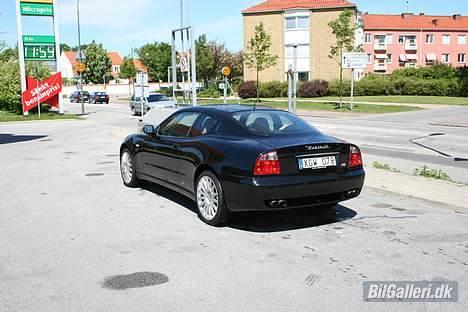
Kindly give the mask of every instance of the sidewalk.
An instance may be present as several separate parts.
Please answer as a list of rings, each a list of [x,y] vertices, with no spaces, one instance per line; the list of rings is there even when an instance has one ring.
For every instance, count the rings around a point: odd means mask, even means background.
[[[396,173],[368,167],[365,169],[367,174],[365,186],[404,195],[439,204],[440,205],[455,208],[468,209],[468,186],[461,185],[445,181],[441,181],[402,173]]]

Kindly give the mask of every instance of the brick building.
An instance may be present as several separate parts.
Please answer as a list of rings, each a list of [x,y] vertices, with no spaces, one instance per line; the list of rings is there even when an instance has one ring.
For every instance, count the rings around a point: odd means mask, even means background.
[[[468,61],[468,17],[459,15],[447,16],[430,16],[422,14],[416,15],[408,13],[398,15],[388,15],[366,14],[362,15],[364,31],[364,48],[368,58],[368,65],[366,73],[390,73],[398,68],[430,66],[438,62],[449,64],[455,67],[466,66]]]
[[[255,28],[261,21],[272,38],[272,45],[271,52],[280,58],[277,65],[260,73],[260,81],[285,81],[287,71],[293,62],[294,49],[291,45],[298,45],[298,63],[299,79],[304,81],[315,79],[333,80],[339,77],[339,66],[337,61],[329,58],[330,47],[336,43],[336,38],[328,25],[331,21],[336,20],[343,10],[350,9],[357,13],[356,5],[345,0],[268,0],[242,11],[244,24],[244,47],[247,51],[248,41],[254,36]],[[244,80],[256,80],[256,70],[245,67]]]

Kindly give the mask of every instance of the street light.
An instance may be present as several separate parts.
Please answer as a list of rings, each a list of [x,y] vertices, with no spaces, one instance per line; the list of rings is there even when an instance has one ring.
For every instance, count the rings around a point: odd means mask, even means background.
[[[76,57],[76,59],[79,63],[83,63],[84,59],[85,61],[85,56],[82,50],[81,49],[81,40],[80,19],[80,8],[79,6],[80,0],[77,0],[77,16],[78,36],[78,49]],[[81,69],[80,72],[80,95],[82,112],[83,116],[85,113],[84,101],[83,92],[83,75]]]

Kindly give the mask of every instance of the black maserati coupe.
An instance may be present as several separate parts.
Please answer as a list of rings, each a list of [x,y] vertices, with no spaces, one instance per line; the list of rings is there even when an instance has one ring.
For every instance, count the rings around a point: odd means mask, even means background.
[[[302,207],[332,208],[340,202],[359,196],[364,183],[365,175],[360,149],[355,145],[323,134],[307,122],[288,112],[267,108],[242,105],[214,105],[182,109],[176,112],[156,127],[149,125],[145,126],[142,133],[133,134],[126,138],[120,149],[121,173],[124,184],[129,187],[136,187],[140,180],[154,182],[174,190],[196,201],[200,219],[211,225],[218,225],[226,222],[230,212],[291,209]]]

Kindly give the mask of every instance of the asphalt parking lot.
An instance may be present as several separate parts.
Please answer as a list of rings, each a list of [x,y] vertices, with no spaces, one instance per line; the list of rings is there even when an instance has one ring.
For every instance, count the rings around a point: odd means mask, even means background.
[[[0,311],[295,311],[466,311],[468,307],[468,216],[466,211],[371,188],[365,189],[361,197],[343,204],[330,214],[322,214],[309,210],[275,213],[252,213],[235,215],[231,223],[222,228],[208,227],[196,217],[194,204],[187,199],[161,187],[147,184],[137,189],[124,188],[120,179],[118,154],[120,142],[135,127],[138,118],[130,116],[125,106],[112,105],[106,106],[88,105],[91,114],[84,120],[0,125],[0,187],[2,191],[0,208]],[[364,303],[362,282],[369,281],[444,280],[459,281],[459,303]]]

